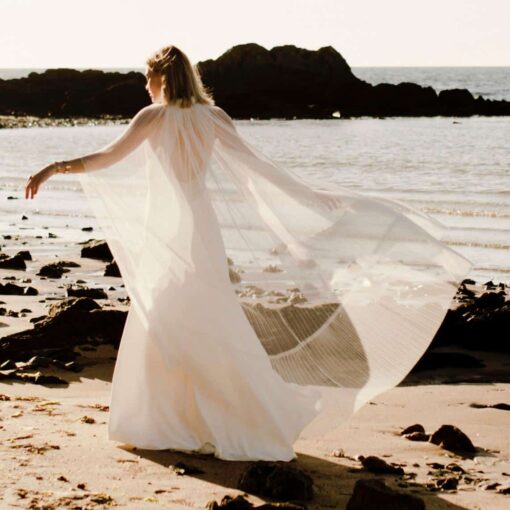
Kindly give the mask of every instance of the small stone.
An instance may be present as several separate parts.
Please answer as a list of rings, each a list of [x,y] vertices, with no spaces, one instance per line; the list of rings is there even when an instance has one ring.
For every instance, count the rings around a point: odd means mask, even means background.
[[[373,473],[384,474],[388,474],[403,475],[404,471],[401,467],[397,467],[387,463],[387,462],[380,458],[375,456],[367,456],[369,457],[360,456],[359,459],[363,467],[368,471]]]
[[[462,452],[473,453],[477,451],[475,447],[467,435],[454,425],[443,425],[435,432],[434,432],[430,438],[430,442],[440,446],[442,448],[454,452]]]
[[[404,438],[412,441],[423,442],[429,441],[430,437],[430,435],[425,433],[420,432],[416,431],[418,432],[414,432],[407,434],[403,435]]]
[[[413,495],[395,491],[385,485],[384,481],[377,479],[361,479],[356,482],[352,496],[347,503],[346,510],[425,510],[425,505],[423,500]]]
[[[425,433],[425,431],[424,427],[420,424],[416,424],[409,426],[402,430],[403,431],[399,434],[403,436],[417,432],[421,433]]]

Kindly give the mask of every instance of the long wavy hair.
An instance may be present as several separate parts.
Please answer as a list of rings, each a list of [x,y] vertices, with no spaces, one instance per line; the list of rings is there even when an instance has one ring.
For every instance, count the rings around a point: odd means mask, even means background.
[[[146,62],[149,71],[161,74],[162,78],[162,93],[165,99],[168,104],[174,104],[182,108],[188,107],[195,103],[215,104],[212,94],[205,86],[202,81],[200,74],[196,65],[192,65],[186,54],[174,45],[170,45],[162,48],[149,57]]]

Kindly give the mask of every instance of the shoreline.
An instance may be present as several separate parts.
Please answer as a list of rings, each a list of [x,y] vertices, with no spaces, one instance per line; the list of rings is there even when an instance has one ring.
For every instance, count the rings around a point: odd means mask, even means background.
[[[85,117],[79,116],[55,117],[51,116],[47,117],[41,117],[26,115],[0,115],[0,129],[17,129],[39,127],[65,127],[123,125],[128,124],[132,117],[117,116]],[[397,119],[413,119],[420,118],[427,119],[446,118],[454,120],[461,119],[465,121],[466,117],[461,115],[456,116],[437,114],[429,115],[391,115],[373,116],[367,115],[353,116],[344,118],[339,115],[332,115],[328,117],[298,117],[294,116],[286,117],[232,117],[234,121],[279,121],[312,120],[337,121],[368,119],[384,120]],[[484,118],[484,115],[472,115],[466,118]],[[509,114],[496,116],[498,118],[510,118],[510,112]]]

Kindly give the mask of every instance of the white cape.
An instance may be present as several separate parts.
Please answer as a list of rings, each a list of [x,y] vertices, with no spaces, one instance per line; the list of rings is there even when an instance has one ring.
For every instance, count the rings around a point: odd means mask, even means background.
[[[119,138],[103,149],[82,158],[87,172],[78,176],[117,263],[132,302],[117,359],[113,380],[109,428],[110,438],[148,448],[196,449],[208,441],[216,447],[216,456],[228,459],[293,459],[292,444],[297,437],[315,437],[342,423],[372,397],[400,383],[426,350],[444,318],[459,285],[470,270],[471,263],[440,240],[445,228],[432,218],[397,201],[365,196],[332,184],[323,191],[271,161],[239,135],[229,116],[218,106],[196,104],[189,108],[155,104],[142,109]]]

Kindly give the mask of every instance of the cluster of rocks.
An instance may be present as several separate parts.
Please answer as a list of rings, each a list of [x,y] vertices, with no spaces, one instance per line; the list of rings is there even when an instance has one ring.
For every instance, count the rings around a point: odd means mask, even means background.
[[[489,100],[480,96],[476,98],[466,89],[452,89],[436,92],[432,87],[409,83],[372,85],[356,77],[342,55],[329,45],[316,50],[309,50],[290,45],[276,46],[269,50],[255,43],[235,45],[216,59],[210,59],[196,63],[205,86],[214,92],[215,102],[235,118],[324,118],[366,116],[429,116],[510,115],[510,102],[503,100]],[[51,69],[41,73],[31,73],[25,78],[0,80],[0,115],[29,115],[43,117],[100,117],[106,115],[131,117],[141,108],[149,104],[143,73],[136,72],[122,73],[93,70]]]
[[[51,305],[47,315],[30,318],[34,328],[4,336],[0,340],[0,379],[16,379],[39,384],[68,384],[64,378],[46,373],[55,369],[77,372],[84,368],[80,360],[83,351],[94,350],[101,344],[109,344],[117,349],[119,345],[127,313],[119,310],[105,310],[95,300],[108,299],[106,291],[101,288],[90,288],[84,285],[85,281],[78,279],[75,283],[62,286],[65,290],[66,297]],[[121,277],[120,272],[105,241],[89,240],[81,244],[80,256],[107,262],[104,275]],[[60,279],[63,274],[81,265],[73,261],[62,260],[57,262],[43,265],[36,274],[41,278]],[[11,257],[0,252],[1,267],[26,271],[25,260],[33,260],[29,251],[22,251]],[[0,282],[0,294],[9,295],[38,295],[39,291],[33,287],[9,282],[4,284]],[[26,307],[18,312],[0,306],[0,315],[15,317],[23,317],[32,311]],[[32,278],[20,279],[20,283],[32,283]],[[15,276],[8,276],[4,279],[17,280]]]
[[[70,297],[52,305],[49,310],[48,315],[31,319],[34,325],[33,329],[23,331],[0,338],[0,379],[21,379],[40,384],[66,384],[66,381],[56,376],[33,373],[34,370],[53,368],[78,371],[82,368],[79,360],[81,353],[76,351],[76,347],[82,350],[95,350],[100,344],[109,344],[118,349],[127,314],[128,313],[120,310],[105,310],[92,299],[84,297]]]
[[[426,434],[424,427],[420,424],[414,424],[404,429],[400,434],[405,438],[412,441],[428,441],[439,446],[444,449],[456,453],[470,456],[478,451],[468,436],[457,427],[453,425],[443,425],[432,434]]]
[[[475,284],[474,280],[467,279],[462,282],[458,292],[457,300],[460,304],[455,308],[449,310],[433,341],[432,347],[455,345],[460,345],[464,348],[469,349],[506,353],[510,353],[510,343],[508,339],[508,332],[510,328],[510,302],[508,298],[508,286],[503,283],[495,284],[491,281],[484,283],[485,292],[478,296],[468,287]]]

